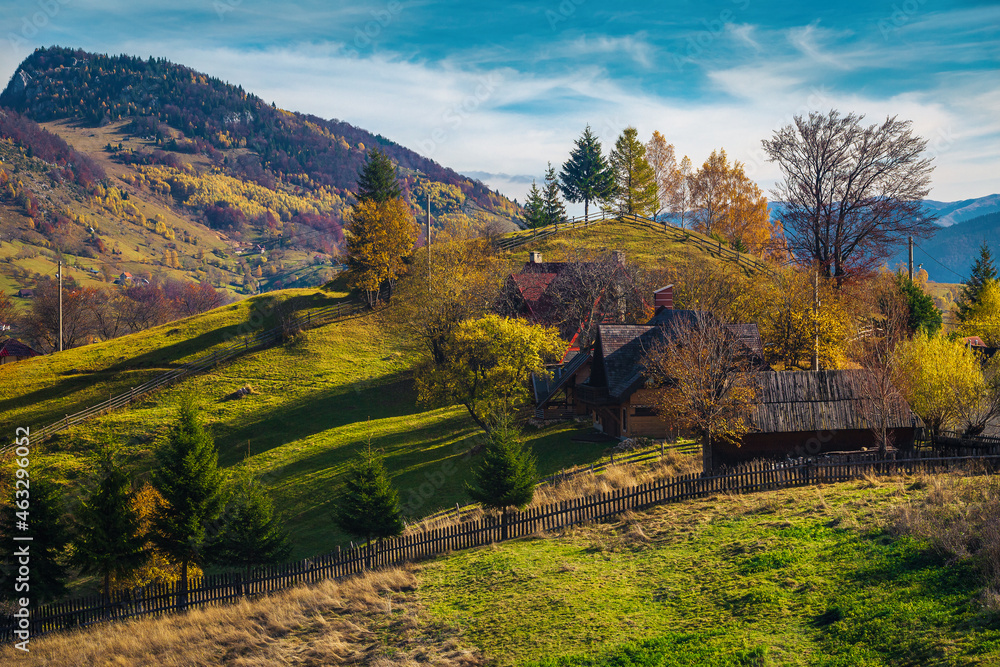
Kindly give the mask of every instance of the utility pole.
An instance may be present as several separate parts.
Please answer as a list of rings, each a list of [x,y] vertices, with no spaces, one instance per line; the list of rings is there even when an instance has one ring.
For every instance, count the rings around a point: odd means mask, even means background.
[[[63,280],[62,264],[61,259],[58,262],[58,295],[59,317],[59,351],[63,352],[63,290],[62,286]]]
[[[912,236],[908,236],[908,276],[910,281],[913,282],[913,240]]]
[[[813,367],[813,371],[819,371],[819,325],[818,316],[819,310],[818,287],[818,269],[814,275],[814,332],[815,342],[814,346]]]

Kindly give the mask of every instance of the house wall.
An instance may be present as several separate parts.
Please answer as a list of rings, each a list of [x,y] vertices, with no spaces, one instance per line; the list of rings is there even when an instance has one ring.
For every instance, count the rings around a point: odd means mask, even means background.
[[[836,451],[860,451],[864,448],[878,449],[878,440],[870,430],[841,430],[818,433],[814,431],[775,433],[753,433],[745,435],[741,446],[737,447],[727,443],[717,443],[713,445],[713,458],[716,465],[736,463],[761,458],[780,458],[805,456]],[[889,431],[893,447],[904,449],[912,447],[916,434],[916,428],[900,428]]]
[[[0,358],[0,365],[8,363],[12,363],[26,359],[32,358],[28,356],[4,356]]]

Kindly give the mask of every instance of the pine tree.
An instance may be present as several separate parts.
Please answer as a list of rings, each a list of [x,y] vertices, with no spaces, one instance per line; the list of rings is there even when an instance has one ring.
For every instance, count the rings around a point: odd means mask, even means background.
[[[95,573],[101,576],[105,600],[110,600],[112,576],[123,577],[142,566],[148,555],[144,548],[146,538],[140,527],[140,519],[135,507],[135,495],[128,472],[111,449],[106,447],[99,452],[96,467],[96,486],[84,499],[75,516],[74,561],[84,573]]]
[[[576,147],[570,154],[569,160],[563,165],[560,177],[562,191],[567,200],[574,203],[584,202],[585,207],[585,215],[589,215],[589,202],[611,199],[614,188],[614,176],[603,156],[600,143],[588,124],[580,138],[576,140]]]
[[[646,147],[639,141],[636,127],[627,127],[618,139],[610,155],[609,161],[615,180],[615,189],[614,200],[617,206],[619,215],[630,215],[651,216],[658,207],[658,189],[654,171],[645,158]]]
[[[545,178],[544,197],[544,211],[546,224],[554,225],[566,220],[566,209],[560,197],[560,189],[555,170],[549,162]]]
[[[401,188],[397,180],[395,167],[389,157],[375,147],[369,151],[366,163],[359,172],[357,187],[357,201],[373,201],[378,204],[401,197]]]
[[[980,249],[980,254],[976,261],[959,297],[956,301],[957,315],[961,322],[965,322],[979,300],[983,287],[988,280],[997,280],[997,273],[990,250],[984,239]]]
[[[5,565],[0,585],[3,596],[28,597],[35,604],[59,598],[66,593],[67,566],[65,554],[70,538],[64,515],[64,506],[61,488],[57,484],[35,471],[30,480],[30,497],[18,496],[14,490],[5,507],[2,517],[9,541],[12,532],[15,536],[31,537],[31,542],[9,542],[11,548],[5,548]],[[16,554],[17,548],[25,544],[30,545],[30,581],[17,582],[19,564]],[[16,529],[20,521],[27,523],[27,530]],[[28,590],[15,588],[26,583],[30,586]]]
[[[538,189],[537,184],[533,181],[531,189],[528,194],[524,208],[523,220],[529,228],[537,228],[545,225],[547,220],[545,208],[545,201],[540,190]]]
[[[274,514],[273,504],[269,495],[248,469],[242,467],[235,475],[227,504],[223,512],[223,527],[209,542],[207,549],[212,561],[223,566],[244,568],[248,581],[252,566],[278,563],[290,557],[291,549],[287,534]]]
[[[468,492],[473,501],[480,503],[483,507],[503,512],[502,537],[506,539],[506,511],[512,507],[522,508],[531,502],[537,481],[536,457],[525,447],[520,432],[508,417],[502,419],[491,429],[482,464],[472,472],[474,484],[467,487]]]
[[[336,525],[346,533],[366,539],[370,548],[372,540],[399,535],[404,527],[400,515],[398,493],[391,483],[382,458],[372,447],[369,439],[367,447],[363,448],[351,465],[337,502],[334,518]],[[370,551],[368,557],[370,566]]]
[[[191,399],[186,397],[179,407],[177,420],[172,427],[166,443],[156,453],[156,466],[151,479],[164,500],[153,517],[153,540],[161,550],[181,563],[181,575],[177,606],[183,608],[187,601],[188,568],[191,563],[201,564],[205,560],[204,555],[208,526],[219,516],[226,501],[223,485],[223,475],[218,466],[218,454],[211,436],[205,432]]]

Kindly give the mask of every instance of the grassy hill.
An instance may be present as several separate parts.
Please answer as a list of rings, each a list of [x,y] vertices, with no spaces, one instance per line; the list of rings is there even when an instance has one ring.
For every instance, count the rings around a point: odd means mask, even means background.
[[[737,496],[720,496],[655,508],[614,521],[577,527],[561,533],[451,554],[405,569],[372,574],[352,580],[305,586],[262,600],[32,640],[30,654],[17,657],[25,665],[164,664],[312,664],[571,665],[651,667],[655,665],[744,666],[781,665],[1000,665],[1000,617],[983,592],[983,581],[972,560],[948,563],[924,540],[901,535],[893,529],[900,508],[941,501],[953,486],[974,485],[984,492],[986,481],[944,477],[876,480]],[[13,659],[12,648],[3,647],[0,656]]]

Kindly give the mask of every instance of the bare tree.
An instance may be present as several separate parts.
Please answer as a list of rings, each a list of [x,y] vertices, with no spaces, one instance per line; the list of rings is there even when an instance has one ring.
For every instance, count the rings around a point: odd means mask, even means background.
[[[975,400],[968,400],[966,396],[960,397],[967,400],[955,400],[955,405],[958,413],[957,417],[964,436],[975,436],[980,435],[985,431],[986,427],[1000,415],[1000,357],[996,357],[986,362],[983,368],[983,379],[985,383],[985,390]],[[956,394],[960,393],[956,388]]]
[[[644,357],[643,362],[649,387],[654,389],[654,407],[663,420],[673,427],[692,430],[702,443],[704,472],[709,473],[713,468],[713,443],[721,441],[738,443],[750,428],[750,417],[757,402],[761,375],[765,371],[737,335],[720,319],[707,313],[698,312],[689,318],[675,318],[659,342],[654,344]]]
[[[0,290],[0,325],[12,325],[15,315],[15,307],[13,302],[9,296],[2,290]]]
[[[866,127],[861,126],[862,117],[853,113],[843,116],[835,109],[826,114],[810,113],[808,118],[796,115],[794,122],[776,131],[772,139],[762,141],[771,161],[777,162],[785,177],[773,191],[774,198],[785,205],[781,219],[789,247],[802,261],[818,261],[829,275],[841,281],[851,273],[868,270],[890,256],[894,247],[909,235],[924,237],[931,234],[933,218],[923,211],[921,201],[928,193],[932,167],[930,158],[921,157],[928,142],[911,132],[911,122],[888,118],[882,123]]]
[[[46,278],[37,284],[31,309],[24,318],[24,326],[27,337],[36,348],[52,351],[59,349],[59,289],[58,282],[50,278]],[[81,288],[71,278],[64,282],[62,298],[63,332],[63,347],[70,348],[87,344],[96,332],[91,304],[97,296],[97,290],[90,288]]]

